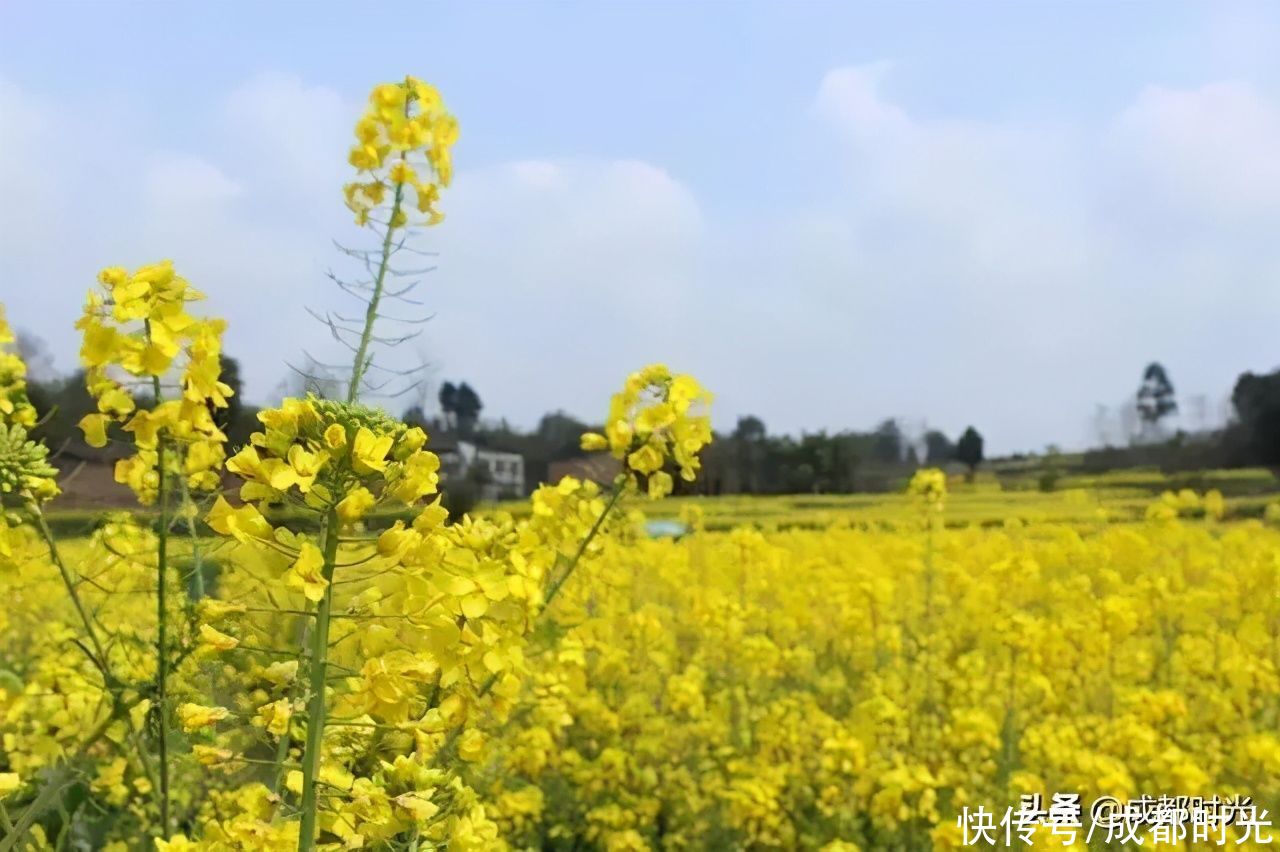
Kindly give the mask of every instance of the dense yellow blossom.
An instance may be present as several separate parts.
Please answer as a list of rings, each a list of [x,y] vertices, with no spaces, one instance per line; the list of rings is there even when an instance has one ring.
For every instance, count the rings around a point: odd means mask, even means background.
[[[671,474],[663,469],[669,464],[678,469],[682,479],[693,481],[700,466],[698,454],[711,439],[710,421],[706,411],[712,397],[689,375],[672,373],[665,365],[655,364],[629,375],[623,389],[612,397],[604,434],[588,433],[582,436],[581,447],[588,451],[607,450],[624,465],[630,474],[644,476],[649,496],[656,499],[671,493],[673,486]]]
[[[444,218],[436,207],[441,187],[447,187],[453,178],[451,150],[458,137],[458,122],[445,108],[439,91],[418,78],[408,77],[403,82],[380,84],[371,92],[366,110],[355,126],[356,142],[350,151],[349,162],[360,174],[360,180],[346,185],[344,192],[347,204],[362,225],[372,221],[394,229],[415,223],[435,225]]]
[[[609,514],[623,490],[606,499],[595,484],[571,479],[535,491],[526,521],[499,514],[446,524],[447,515],[436,498],[439,464],[422,429],[408,427],[376,409],[308,396],[259,413],[264,428],[226,464],[242,481],[239,507],[219,496],[205,519],[235,553],[221,581],[233,599],[258,601],[253,607],[200,605],[199,641],[206,654],[235,655],[267,644],[296,659],[276,659],[249,672],[254,689],[235,710],[185,703],[177,711],[184,730],[213,732],[214,744],[203,744],[197,762],[209,763],[213,754],[241,752],[266,734],[305,765],[287,775],[291,808],[312,808],[309,790],[344,789],[349,799],[315,794],[319,838],[391,838],[412,829],[460,848],[489,849],[498,833],[465,768],[487,766],[490,736],[482,726],[509,714],[530,666],[526,650],[548,607],[576,569],[601,555]],[[415,513],[377,534],[363,534],[362,523],[384,508]],[[297,531],[272,523],[271,516],[281,504],[313,520],[311,530]],[[687,442],[678,457],[691,466],[706,436],[697,424],[676,427],[699,440]],[[311,618],[308,645],[288,647],[299,613]],[[676,399],[693,381],[686,377],[662,387],[663,395]],[[317,742],[313,730],[318,718],[326,724]],[[688,406],[672,404],[687,419]]]
[[[132,436],[137,454],[116,463],[116,480],[129,486],[145,505],[157,500],[161,475],[179,474],[186,488],[210,492],[218,486],[225,436],[214,421],[213,410],[226,407],[232,389],[221,381],[221,336],[226,326],[222,320],[198,318],[188,311],[188,304],[203,298],[166,260],[131,272],[117,266],[99,272],[99,288],[90,292],[77,327],[82,333],[81,361],[85,367],[87,388],[96,399],[98,411],[85,416],[80,424],[88,444],[99,447],[109,442],[113,423]],[[168,394],[165,385],[173,371],[178,371],[178,387]],[[138,407],[139,394],[148,396],[152,407]],[[163,451],[167,446],[172,448],[160,471]]]
[[[1020,793],[1135,796],[1152,791],[1177,795],[1246,794],[1274,811],[1280,789],[1268,767],[1278,743],[1271,726],[1280,697],[1275,638],[1280,619],[1280,535],[1252,521],[1213,527],[1198,521],[1163,520],[1144,525],[1033,525],[1006,529],[919,527],[907,510],[900,531],[829,528],[764,534],[747,528],[670,540],[614,539],[555,612],[566,633],[529,680],[511,724],[496,729],[487,747],[499,766],[484,789],[509,840],[519,848],[549,837],[593,838],[594,845],[645,843],[638,848],[927,848],[932,836],[943,849],[961,806],[1016,807]],[[933,474],[918,492],[932,511],[945,487]]]
[[[0,304],[0,424],[17,425],[27,427],[34,425],[36,421],[36,413],[28,398],[26,388],[26,366],[19,355],[10,348],[15,342],[15,336],[6,319],[4,307]]]

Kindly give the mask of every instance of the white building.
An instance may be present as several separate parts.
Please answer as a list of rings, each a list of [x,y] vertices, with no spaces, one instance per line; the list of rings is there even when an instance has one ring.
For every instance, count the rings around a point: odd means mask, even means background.
[[[472,475],[480,487],[479,499],[486,501],[496,501],[523,497],[525,493],[525,476],[523,458],[520,454],[487,449],[467,441],[458,441],[454,444],[434,448],[441,462],[440,472],[442,483]]]

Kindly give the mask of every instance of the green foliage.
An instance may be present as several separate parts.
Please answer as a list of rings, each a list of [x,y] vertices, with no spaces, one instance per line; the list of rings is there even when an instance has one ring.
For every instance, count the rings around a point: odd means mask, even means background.
[[[1137,408],[1140,416],[1146,426],[1154,426],[1166,417],[1176,412],[1178,407],[1174,397],[1174,388],[1164,367],[1157,362],[1151,362],[1144,371],[1142,382],[1136,396]]]
[[[984,460],[984,441],[982,437],[973,426],[969,426],[961,436],[956,445],[955,458],[969,468],[970,480],[976,467]]]
[[[68,447],[84,446],[77,423],[86,414],[97,411],[96,400],[87,393],[84,370],[78,370],[67,376],[53,378],[46,381],[32,381],[28,383],[28,394],[40,418],[40,424],[33,432],[33,436],[47,444],[55,453]]]
[[[937,430],[929,430],[924,437],[926,450],[925,463],[932,466],[941,466],[953,459],[955,455],[955,447],[945,434]]]
[[[1247,462],[1275,467],[1280,465],[1280,370],[1261,375],[1246,372],[1238,378],[1232,394],[1232,402],[1238,418],[1237,434],[1241,452]]]
[[[202,597],[217,597],[219,580],[223,568],[218,561],[203,556],[198,562],[189,558],[178,561],[176,567],[180,576],[186,581],[186,589],[188,597],[194,601],[198,600]]]

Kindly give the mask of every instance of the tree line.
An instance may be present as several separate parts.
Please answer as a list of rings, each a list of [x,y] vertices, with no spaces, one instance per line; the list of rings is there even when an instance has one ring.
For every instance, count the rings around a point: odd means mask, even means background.
[[[1132,403],[1137,422],[1134,430],[1120,436],[1119,442],[1106,441],[1083,454],[1082,469],[1091,472],[1127,467],[1154,466],[1169,472],[1217,468],[1264,467],[1280,470],[1280,369],[1265,373],[1244,372],[1237,377],[1230,396],[1230,417],[1224,425],[1197,432],[1171,427],[1170,423],[1181,410],[1170,372],[1160,362],[1152,362],[1144,369]]]
[[[719,434],[704,455],[705,474],[697,487],[707,494],[839,493],[892,490],[916,467],[954,465],[971,476],[985,460],[983,435],[972,425],[953,438],[935,428],[912,432],[898,419],[885,419],[870,431],[811,432],[797,436],[769,433],[762,418],[741,416],[731,431]],[[1180,408],[1169,371],[1156,361],[1145,367],[1131,405],[1139,423],[1120,443],[1096,447],[1082,454],[1081,470],[1093,472],[1136,466],[1156,466],[1170,471],[1260,465],[1280,470],[1280,370],[1259,374],[1248,372],[1239,375],[1230,397],[1233,416],[1224,427],[1197,434],[1167,427]],[[425,427],[437,447],[461,440],[523,456],[528,489],[548,479],[552,463],[579,457],[578,436],[601,427],[558,410],[544,415],[532,429],[521,429],[503,420],[484,420],[481,395],[467,382],[444,381],[436,393],[439,414],[428,414],[424,399],[400,412],[406,422]],[[19,345],[32,368],[28,392],[42,419],[38,433],[56,450],[87,454],[77,425],[81,417],[97,408],[85,388],[83,370],[58,376],[41,342],[21,335]],[[258,427],[257,407],[244,401],[238,360],[224,356],[224,380],[235,392],[229,407],[215,413],[232,446],[243,445]],[[283,393],[326,392],[323,384],[309,377],[305,387],[280,386]]]

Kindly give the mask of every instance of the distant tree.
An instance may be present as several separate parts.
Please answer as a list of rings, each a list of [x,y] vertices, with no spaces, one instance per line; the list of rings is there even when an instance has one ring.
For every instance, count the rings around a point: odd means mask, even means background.
[[[734,477],[740,491],[747,493],[759,493],[765,490],[764,476],[764,465],[768,450],[766,446],[767,432],[765,425],[759,418],[751,415],[740,416],[730,439],[732,450],[732,463],[734,470]]]
[[[592,430],[588,425],[564,412],[560,411],[546,414],[540,419],[535,435],[548,461],[557,461],[581,455],[580,440],[582,433]]]
[[[446,428],[456,428],[456,417],[458,389],[450,382],[446,381],[442,384],[438,395],[438,399],[445,422]]]
[[[752,415],[745,415],[738,418],[733,435],[735,439],[751,442],[763,441],[767,435],[767,430],[763,421],[759,418]]]
[[[1178,410],[1173,386],[1164,367],[1157,362],[1151,362],[1144,371],[1142,381],[1136,396],[1137,409],[1143,425],[1143,434],[1149,436],[1158,432],[1161,421]]]
[[[422,428],[426,428],[428,421],[425,412],[420,404],[415,404],[405,409],[400,419],[407,425]]]
[[[832,490],[838,493],[848,493],[855,490],[858,472],[863,460],[867,443],[865,437],[851,432],[843,432],[831,437],[832,450],[829,474]]]
[[[221,357],[221,373],[220,380],[231,388],[233,394],[227,399],[227,407],[213,410],[214,420],[227,436],[231,449],[248,443],[249,437],[258,427],[256,416],[257,409],[246,405],[243,394],[243,382],[241,377],[239,360],[224,353]]]
[[[924,461],[929,465],[941,465],[954,458],[955,448],[949,438],[939,430],[931,430],[925,433],[924,439],[926,456]]]
[[[229,415],[229,419],[234,419],[243,403],[243,384],[239,362],[236,358],[223,354],[220,359],[221,371],[220,380],[231,389],[232,395],[228,400],[228,406],[222,412]]]
[[[783,486],[786,493],[813,493],[815,489],[816,475],[813,464],[807,461],[801,461],[797,463],[789,465],[784,469]]]
[[[59,416],[57,409],[58,397],[67,379],[56,379],[49,381],[39,381],[28,379],[26,391],[29,402],[34,407],[41,424],[36,427],[36,431],[46,437],[50,434],[47,426],[50,419]]]
[[[1247,372],[1237,378],[1231,399],[1235,411],[1246,463],[1263,465],[1274,468],[1280,467],[1280,369],[1267,374],[1259,375]]]
[[[891,418],[882,421],[875,431],[871,454],[872,458],[876,461],[891,464],[900,464],[903,458],[903,434],[898,422]]]
[[[789,477],[795,488],[816,493],[839,493],[851,490],[859,458],[854,447],[844,435],[829,436],[823,430],[816,433],[802,434],[799,444],[794,447]]]
[[[1043,492],[1053,492],[1062,476],[1063,466],[1062,453],[1060,447],[1055,444],[1048,444],[1045,449],[1041,464],[1042,470],[1038,479],[1038,488]]]
[[[36,433],[55,453],[68,446],[82,446],[82,434],[77,424],[84,415],[97,410],[96,400],[87,391],[84,370],[78,370],[68,376],[41,381],[31,381],[28,386],[28,395],[41,420]]]
[[[974,427],[969,426],[957,441],[955,449],[955,459],[968,466],[968,480],[972,483],[977,466],[983,461],[983,454],[984,440]]]
[[[479,395],[464,381],[456,388],[456,397],[454,403],[455,418],[458,432],[463,437],[471,437],[474,433],[483,405]]]
[[[227,435],[228,441],[228,449],[232,451],[249,443],[250,436],[261,427],[257,417],[259,408],[248,403],[245,398],[239,360],[224,354],[221,359],[222,371],[221,378],[233,391],[226,408],[216,410],[214,414],[215,420]]]

